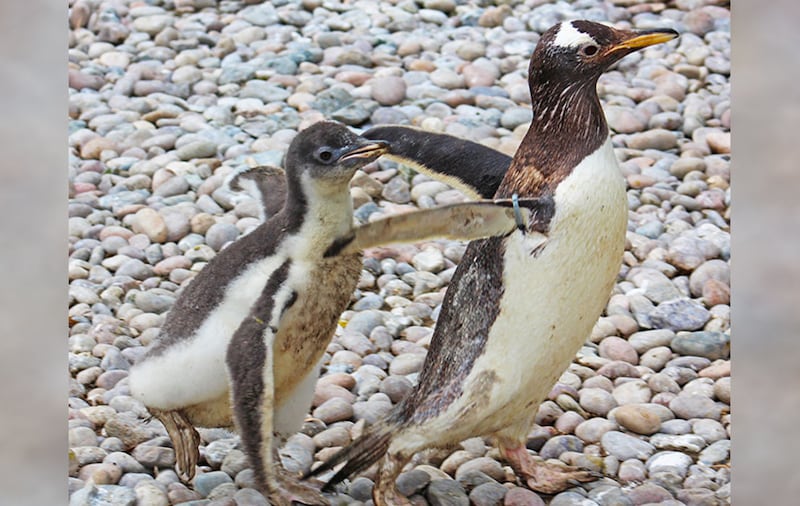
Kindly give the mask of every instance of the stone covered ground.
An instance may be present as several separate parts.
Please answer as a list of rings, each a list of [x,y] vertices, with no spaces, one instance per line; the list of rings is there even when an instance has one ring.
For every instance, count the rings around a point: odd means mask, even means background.
[[[179,290],[227,244],[259,225],[257,203],[220,186],[227,174],[249,164],[280,165],[284,151],[297,130],[328,117],[359,130],[378,124],[407,124],[473,139],[512,155],[531,118],[525,70],[540,32],[563,19],[584,18],[637,28],[672,27],[681,38],[628,57],[600,79],[599,88],[627,185],[630,210],[627,244],[618,280],[603,316],[540,410],[527,446],[541,456],[603,473],[605,477],[550,497],[525,489],[489,444],[476,437],[451,450],[420,455],[397,484],[417,505],[721,505],[730,503],[730,190],[730,14],[727,2],[712,0],[643,1],[449,0],[282,0],[260,3],[219,0],[71,0],[69,18],[69,392],[70,505],[264,504],[235,435],[219,429],[202,430],[201,469],[192,483],[182,484],[173,470],[174,453],[159,421],[148,421],[145,407],[128,395],[127,372],[152,342]],[[309,470],[400,400],[417,379],[446,288],[466,245],[443,240],[367,251],[357,291],[330,346],[306,427],[281,450],[289,470]],[[458,191],[390,162],[380,160],[355,176],[351,190],[359,223],[389,214],[463,200]],[[333,503],[368,502],[372,483],[367,473],[341,488]]]

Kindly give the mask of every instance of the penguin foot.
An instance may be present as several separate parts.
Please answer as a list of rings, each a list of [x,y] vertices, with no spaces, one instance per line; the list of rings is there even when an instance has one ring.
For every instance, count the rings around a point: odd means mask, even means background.
[[[506,449],[505,455],[513,467],[525,480],[527,485],[531,490],[549,495],[556,494],[584,482],[594,481],[603,475],[569,466],[557,464],[535,459],[529,454],[524,446],[513,449]]]
[[[200,436],[185,414],[181,410],[165,411],[150,409],[151,414],[159,419],[164,426],[173,444],[176,457],[176,465],[179,478],[186,483],[194,477],[197,464],[199,460],[199,452]]]
[[[275,506],[290,506],[297,503],[312,506],[328,506],[330,503],[323,495],[319,489],[322,483],[316,480],[301,481],[300,476],[295,475],[287,471],[280,466],[275,466],[276,475],[268,496],[270,503]],[[320,485],[315,487],[314,483]]]

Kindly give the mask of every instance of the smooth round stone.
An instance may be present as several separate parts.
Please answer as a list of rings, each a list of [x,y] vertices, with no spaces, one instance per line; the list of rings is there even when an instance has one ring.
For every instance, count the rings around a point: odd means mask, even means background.
[[[174,449],[157,446],[140,445],[133,450],[132,456],[139,462],[146,467],[150,468],[154,467],[165,468],[171,468],[175,463],[175,454]]]
[[[639,434],[648,435],[658,432],[662,422],[659,416],[650,409],[647,405],[631,404],[627,404],[617,408],[614,412],[614,419],[622,426],[627,429]]]
[[[577,427],[579,425],[585,421],[584,417],[573,411],[566,411],[564,415],[560,416],[556,422],[555,427],[559,432],[567,434],[573,433]]]
[[[545,506],[545,502],[534,492],[526,488],[518,487],[514,487],[507,492],[504,498],[503,506]]]
[[[412,257],[412,263],[417,270],[436,273],[441,271],[445,266],[444,254],[437,248],[430,247],[424,249]]]
[[[425,360],[425,355],[414,353],[404,353],[394,358],[389,367],[389,373],[392,375],[399,375],[403,376],[418,372],[420,371]]]
[[[664,366],[672,357],[673,352],[669,347],[659,347],[653,348],[647,351],[641,356],[640,365],[647,367],[655,371],[660,371]]]
[[[558,494],[549,502],[550,506],[597,506],[598,503],[576,492],[567,491]]]
[[[666,151],[677,147],[677,137],[673,132],[663,129],[655,129],[633,134],[628,137],[626,141],[627,148],[643,150],[650,149],[654,149],[662,151]]]
[[[646,470],[645,465],[640,459],[629,459],[622,462],[617,475],[620,481],[624,483],[637,482],[643,482],[646,476]]]
[[[237,506],[269,506],[269,502],[267,500],[258,490],[251,488],[244,488],[239,490],[233,495],[233,499],[236,505]]]
[[[457,481],[448,479],[439,479],[431,482],[426,491],[426,497],[432,506],[469,506],[470,502],[462,486]]]
[[[239,231],[235,225],[224,222],[219,222],[210,226],[205,235],[207,245],[214,249],[216,251],[220,251],[224,245],[231,241],[236,240],[239,236]]]
[[[369,479],[365,477],[358,477],[351,482],[347,493],[355,500],[364,502],[371,500],[374,483]],[[397,482],[399,489],[400,478],[399,476]]]
[[[584,447],[583,443],[579,437],[567,435],[560,436],[556,436],[547,441],[543,447],[539,450],[539,454],[543,459],[558,458],[563,453],[568,451],[577,452],[582,452]]]
[[[599,356],[613,360],[621,360],[635,365],[639,363],[639,358],[637,353],[633,346],[626,340],[615,336],[609,336],[601,341],[599,347]]]
[[[140,233],[146,235],[153,243],[161,243],[166,242],[168,235],[168,230],[163,218],[158,212],[150,208],[145,207],[136,212],[134,216],[134,220],[132,228],[135,233]]]
[[[708,465],[712,465],[727,461],[729,458],[731,445],[731,441],[729,439],[725,439],[716,442],[710,445],[703,450],[698,457],[698,462]]]
[[[610,393],[604,390],[597,388],[584,388],[579,393],[579,402],[582,408],[589,412],[600,416],[604,416],[618,404]]]
[[[195,477],[193,481],[194,489],[204,497],[206,497],[217,487],[222,484],[233,483],[233,481],[229,475],[221,471],[211,471],[211,472],[200,474]]]
[[[632,345],[637,352],[641,354],[652,348],[664,346],[669,346],[675,335],[674,331],[667,329],[657,329],[653,330],[647,330],[634,333],[628,338],[628,342]]]
[[[519,126],[530,123],[533,117],[531,109],[527,107],[510,107],[504,111],[502,117],[501,115],[500,124],[506,129],[513,130]]]
[[[664,488],[653,483],[648,482],[638,486],[629,491],[628,492],[628,496],[636,505],[655,504],[660,504],[666,501],[672,500],[673,496]]]
[[[313,412],[313,416],[328,424],[338,421],[349,420],[353,415],[353,407],[349,402],[341,398],[335,397],[328,400],[318,407]]]
[[[604,434],[610,431],[617,430],[619,426],[615,423],[602,417],[597,417],[595,418],[591,418],[580,424],[575,428],[575,434],[582,440],[588,443],[596,443],[600,441]]]
[[[635,380],[627,381],[614,388],[612,395],[617,403],[619,405],[643,403],[649,402],[653,394],[645,381],[636,379]]]
[[[610,128],[616,133],[629,134],[643,131],[647,126],[647,121],[638,113],[626,107],[623,107],[610,105],[604,108],[608,123]]]
[[[640,459],[645,459],[652,455],[656,448],[649,443],[633,436],[616,431],[610,431],[602,436],[601,443],[603,447],[609,454],[613,455],[620,460],[626,460],[635,458]]]
[[[650,475],[661,472],[668,472],[675,473],[682,477],[687,475],[689,467],[693,462],[692,457],[683,453],[672,451],[658,452],[647,460],[646,466]]]
[[[650,320],[654,326],[662,328],[667,328],[674,331],[689,330],[697,330],[701,328],[710,320],[711,316],[708,310],[701,305],[694,301],[689,299],[677,299],[659,304],[649,315]]]
[[[701,418],[707,418],[719,420],[721,413],[721,408],[712,400],[705,396],[693,394],[680,394],[669,403],[669,409],[677,416],[684,419]]]
[[[393,403],[396,403],[403,399],[412,389],[413,385],[410,380],[403,376],[390,376],[381,381],[380,392],[385,393],[390,398]]]
[[[388,106],[396,105],[402,102],[405,97],[406,91],[406,83],[401,77],[393,76],[386,76],[373,79],[371,83],[372,91],[372,98],[381,105]]]
[[[714,394],[716,398],[725,403],[730,404],[731,396],[730,398],[731,388],[731,381],[730,377],[723,377],[716,381],[714,385]]]
[[[711,360],[722,359],[727,359],[730,355],[730,337],[726,334],[719,332],[693,332],[685,334],[680,334],[672,340],[671,347],[674,352],[683,355],[703,357]]]
[[[503,500],[508,490],[506,487],[498,483],[484,483],[474,488],[469,495],[470,504],[477,506],[495,506],[503,504]]]

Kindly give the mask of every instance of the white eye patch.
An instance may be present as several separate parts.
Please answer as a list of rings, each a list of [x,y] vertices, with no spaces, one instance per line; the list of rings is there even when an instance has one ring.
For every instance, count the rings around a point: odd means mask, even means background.
[[[574,48],[588,43],[597,44],[597,42],[590,36],[574,27],[571,21],[565,21],[560,24],[558,32],[554,40],[554,45],[567,48]]]

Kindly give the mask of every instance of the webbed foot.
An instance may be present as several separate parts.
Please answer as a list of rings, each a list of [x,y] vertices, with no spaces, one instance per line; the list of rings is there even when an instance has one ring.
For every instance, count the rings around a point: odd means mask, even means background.
[[[602,476],[597,473],[578,469],[574,467],[538,460],[528,453],[524,446],[512,449],[506,449],[504,453],[514,469],[525,479],[528,487],[532,490],[546,494],[555,494],[584,482],[594,481]]]

